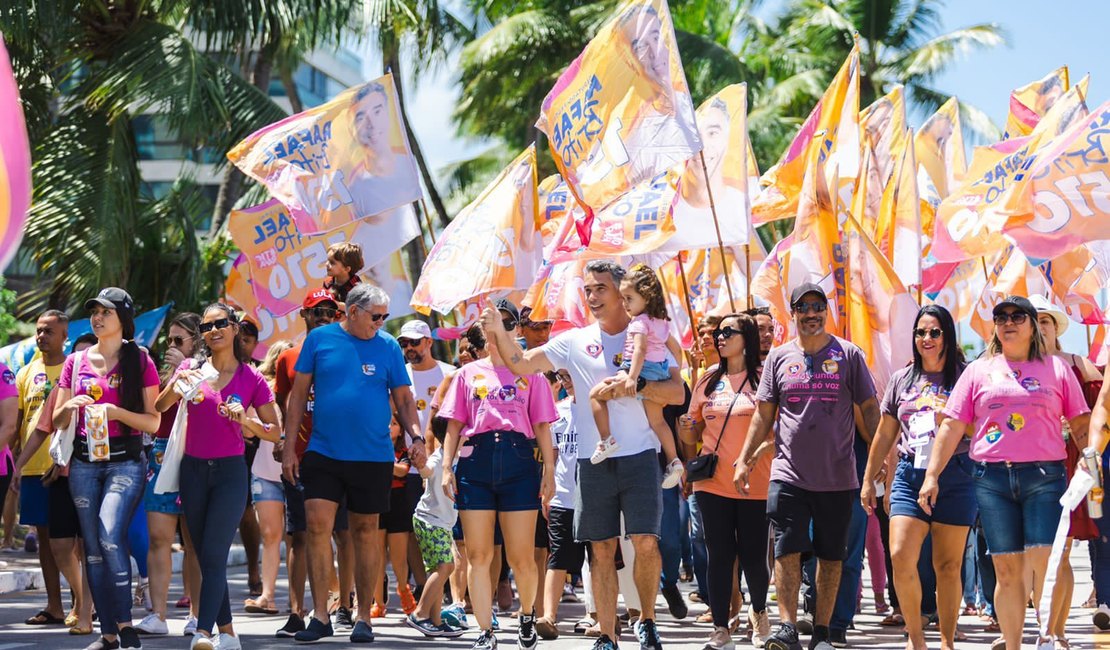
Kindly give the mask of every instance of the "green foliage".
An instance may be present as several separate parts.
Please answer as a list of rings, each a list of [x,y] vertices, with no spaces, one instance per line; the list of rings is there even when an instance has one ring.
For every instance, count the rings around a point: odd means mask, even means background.
[[[6,345],[12,337],[19,329],[19,323],[14,315],[16,302],[16,296],[15,292],[5,287],[4,277],[0,276],[0,346]]]

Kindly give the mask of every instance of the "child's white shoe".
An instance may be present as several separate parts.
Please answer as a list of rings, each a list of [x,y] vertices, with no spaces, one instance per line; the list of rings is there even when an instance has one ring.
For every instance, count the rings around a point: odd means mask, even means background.
[[[610,438],[600,440],[590,459],[591,464],[599,464],[614,453],[619,450],[619,445],[613,436],[608,437]]]
[[[678,485],[683,474],[684,468],[682,461],[676,457],[666,467],[661,485],[663,489],[669,489]]]

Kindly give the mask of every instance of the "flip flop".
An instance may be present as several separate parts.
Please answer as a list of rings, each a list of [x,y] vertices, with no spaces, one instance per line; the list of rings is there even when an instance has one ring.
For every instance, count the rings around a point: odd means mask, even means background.
[[[45,610],[42,610],[23,622],[27,625],[37,626],[56,625],[61,626],[65,625],[65,619],[63,618],[54,616]]]
[[[83,628],[78,625],[76,625],[68,629],[68,634],[73,635],[88,635],[93,633],[93,629],[91,625],[87,628]]]
[[[587,616],[575,623],[573,630],[576,634],[584,634],[588,628],[595,626],[597,622],[594,618]]]
[[[244,612],[255,614],[276,615],[278,613],[278,609],[273,607],[266,607],[260,604],[260,600],[248,599],[245,602]]]
[[[890,614],[879,623],[881,626],[890,627],[904,626],[905,624],[904,617],[900,614]]]

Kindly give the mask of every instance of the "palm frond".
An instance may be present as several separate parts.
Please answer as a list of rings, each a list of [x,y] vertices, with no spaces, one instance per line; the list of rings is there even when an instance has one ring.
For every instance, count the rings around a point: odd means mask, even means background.
[[[961,57],[977,48],[990,48],[1005,44],[1006,38],[1003,29],[996,23],[974,25],[956,30],[929,40],[920,46],[904,53],[889,65],[900,70],[906,82],[911,83],[916,80],[929,80],[943,70],[949,67]]]
[[[895,17],[895,23],[884,40],[890,45],[896,48],[912,48],[918,44],[922,35],[938,31],[942,25],[938,8],[938,0],[914,0],[903,5],[904,13]]]

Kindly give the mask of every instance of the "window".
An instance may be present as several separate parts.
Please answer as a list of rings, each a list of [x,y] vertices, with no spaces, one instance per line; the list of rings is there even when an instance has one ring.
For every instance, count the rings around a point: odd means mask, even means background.
[[[141,115],[132,119],[132,127],[140,160],[168,160],[183,159],[189,157],[189,149],[179,141],[169,129],[164,119],[156,115]]]

